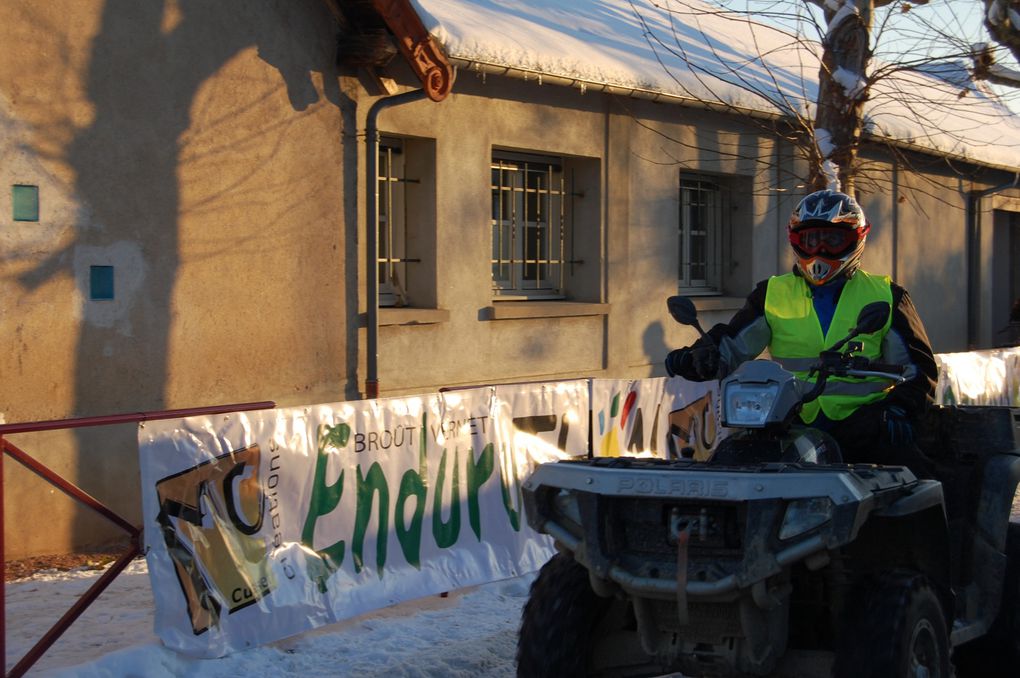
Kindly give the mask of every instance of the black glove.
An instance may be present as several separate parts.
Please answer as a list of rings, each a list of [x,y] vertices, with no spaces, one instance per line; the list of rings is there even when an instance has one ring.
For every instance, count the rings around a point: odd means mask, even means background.
[[[690,374],[692,370],[691,363],[691,349],[689,347],[670,351],[666,357],[664,363],[667,374],[671,377],[681,376],[687,378],[685,375]]]
[[[882,435],[892,446],[901,447],[912,445],[914,438],[913,425],[905,410],[895,405],[888,405],[882,413],[883,430]]]
[[[692,357],[693,369],[702,380],[708,380],[715,379],[719,370],[720,353],[718,347],[712,343],[711,345],[695,346],[692,352]]]
[[[693,381],[706,381],[715,379],[719,369],[720,354],[718,347],[710,343],[697,343],[692,346],[675,350],[669,353],[665,360],[665,368],[669,376],[678,376]]]

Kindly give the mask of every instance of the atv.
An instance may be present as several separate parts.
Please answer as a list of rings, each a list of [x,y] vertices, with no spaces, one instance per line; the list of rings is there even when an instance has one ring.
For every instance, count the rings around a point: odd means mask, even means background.
[[[1009,522],[1020,473],[1020,409],[993,407],[933,407],[919,431],[920,445],[934,464],[936,479],[919,479],[908,467],[842,463],[836,442],[825,433],[793,423],[802,405],[824,392],[829,377],[881,376],[897,382],[903,370],[867,361],[854,337],[877,330],[889,315],[888,303],[865,306],[852,333],[819,356],[813,388],[769,360],[744,362],[720,384],[722,424],[730,430],[709,459],[591,458],[539,465],[523,486],[528,524],[555,539],[558,552],[538,573],[522,615],[517,654],[519,676],[647,676],[679,672],[686,676],[827,676],[863,678],[942,678],[1020,674],[1020,525]],[[675,319],[701,331],[692,302],[674,296],[669,303]]]

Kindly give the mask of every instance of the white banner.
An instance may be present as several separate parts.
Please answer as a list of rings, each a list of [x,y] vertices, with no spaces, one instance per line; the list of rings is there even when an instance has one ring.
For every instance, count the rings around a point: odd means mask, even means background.
[[[937,405],[957,405],[1020,406],[1020,347],[996,350],[941,354],[935,356],[939,369],[939,377],[937,391]]]
[[[689,458],[700,460],[707,459],[723,435],[718,408],[718,381],[693,382],[678,378],[652,378],[636,380],[592,379],[592,447],[594,456],[651,456],[668,459]]]
[[[588,382],[572,382],[482,388],[421,396],[191,418],[145,424],[139,431],[147,559],[156,601],[156,632],[168,647],[193,656],[216,657],[403,601],[537,570],[553,552],[551,539],[530,530],[522,513],[520,484],[535,463],[586,453],[588,433]]]

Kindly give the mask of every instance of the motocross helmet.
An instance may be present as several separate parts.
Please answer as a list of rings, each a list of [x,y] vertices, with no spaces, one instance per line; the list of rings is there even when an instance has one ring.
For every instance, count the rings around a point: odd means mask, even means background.
[[[811,285],[822,285],[842,274],[849,278],[858,269],[870,226],[862,209],[855,199],[843,193],[827,189],[812,193],[801,200],[791,215],[788,225],[788,236],[797,258],[797,267]]]

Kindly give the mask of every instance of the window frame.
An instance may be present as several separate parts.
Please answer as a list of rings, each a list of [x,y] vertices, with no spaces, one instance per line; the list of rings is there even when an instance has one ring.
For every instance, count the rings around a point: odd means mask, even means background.
[[[570,194],[567,189],[564,162],[561,156],[493,149],[490,161],[490,193],[492,201],[490,212],[490,271],[493,297],[498,300],[548,300],[565,299],[568,227],[567,213]],[[529,230],[535,237],[529,237]]]
[[[724,243],[729,229],[729,189],[721,177],[695,173],[681,172],[678,181],[678,204],[677,233],[678,237],[677,290],[688,295],[718,295],[723,293]],[[708,200],[692,200],[693,195],[709,196]],[[692,219],[696,208],[704,208],[704,212]],[[697,237],[703,238],[700,247],[694,242]],[[698,267],[702,271],[699,277],[695,272]],[[701,261],[694,261],[696,257]]]
[[[377,258],[380,307],[402,307],[408,304],[406,285],[406,265],[409,261],[406,257],[407,224],[405,184],[416,180],[406,178],[404,169],[405,149],[403,139],[384,135],[380,140],[378,152],[376,187],[378,191],[377,234]]]

